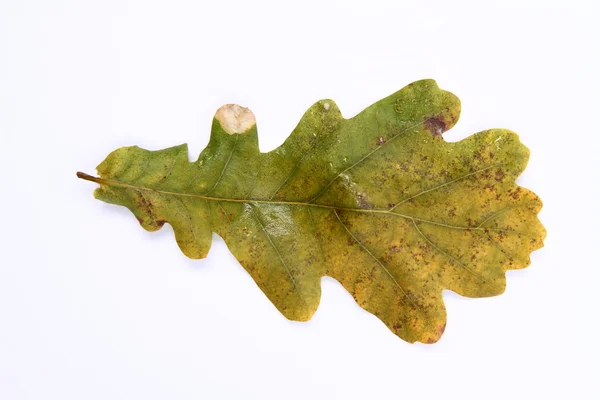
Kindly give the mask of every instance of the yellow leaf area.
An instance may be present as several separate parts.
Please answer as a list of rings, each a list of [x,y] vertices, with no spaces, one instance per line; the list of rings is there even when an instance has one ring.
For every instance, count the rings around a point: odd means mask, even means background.
[[[545,231],[537,218],[542,203],[534,193],[514,183],[527,164],[529,152],[514,132],[502,129],[485,130],[453,144],[445,141],[441,135],[458,121],[461,103],[453,94],[439,89],[433,79],[415,82],[346,120],[332,100],[318,101],[306,112],[293,132],[279,148],[265,154],[259,151],[255,118],[249,110],[232,104],[220,108],[213,121],[210,142],[195,163],[188,160],[187,144],[153,152],[135,147],[123,147],[110,154],[98,167],[99,178],[78,172],[78,177],[99,183],[95,198],[129,208],[145,230],[155,231],[167,222],[173,227],[179,248],[190,258],[204,258],[209,250],[213,231],[224,239],[229,249],[279,311],[291,320],[306,321],[316,312],[321,296],[320,278],[327,275],[339,281],[361,307],[377,316],[392,332],[408,342],[434,343],[442,336],[447,318],[441,290],[448,289],[467,297],[483,297],[501,294],[506,287],[505,271],[523,268],[530,264],[529,253],[543,246]]]

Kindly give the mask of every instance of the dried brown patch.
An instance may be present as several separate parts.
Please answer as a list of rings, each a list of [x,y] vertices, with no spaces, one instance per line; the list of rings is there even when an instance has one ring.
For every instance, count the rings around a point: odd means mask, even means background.
[[[447,127],[445,122],[443,118],[439,116],[436,116],[425,119],[424,125],[427,130],[435,137],[442,136],[442,133],[446,131]]]

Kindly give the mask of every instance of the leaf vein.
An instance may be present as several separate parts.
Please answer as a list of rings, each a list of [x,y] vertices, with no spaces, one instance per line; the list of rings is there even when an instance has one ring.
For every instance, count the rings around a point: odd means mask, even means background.
[[[384,143],[376,147],[371,151],[356,162],[345,169],[339,173],[332,179],[329,182],[320,192],[309,201],[309,204],[313,202],[321,196],[333,183],[336,180],[341,176],[368,158],[373,154],[384,147],[397,138],[410,130],[418,127],[424,124],[426,120],[424,120],[405,129],[400,131],[399,133],[392,137]]]
[[[286,178],[269,198],[269,200],[273,199],[276,194],[281,190],[294,175],[298,169],[299,167],[308,155],[312,152],[315,147],[316,142],[316,138],[312,144],[310,148],[298,161]]]
[[[485,284],[485,279],[479,274],[469,268],[462,262],[457,258],[453,256],[446,251],[441,248],[434,243],[425,235],[423,233],[419,228],[415,220],[413,218],[413,225],[418,233],[426,240],[428,244],[436,250],[452,260],[469,272],[480,279]]]
[[[240,135],[235,135],[235,140],[228,158],[224,166],[218,179],[213,186],[209,191],[204,194],[207,195],[214,191],[220,183],[229,164],[231,160],[236,147],[239,136]]]
[[[446,182],[442,184],[429,189],[423,191],[417,194],[400,201],[391,208],[390,207],[390,211],[392,211],[401,204],[419,197],[422,195],[435,191],[441,188],[469,177],[485,171],[494,167],[499,166],[504,164],[502,163],[497,163],[473,172],[452,180]]]
[[[408,299],[415,307],[420,308],[417,304],[413,302],[413,301],[408,294],[390,272],[386,266],[376,257],[372,253],[367,247],[362,244],[343,222],[339,216],[339,215],[335,209],[333,211],[337,219],[345,230],[350,236],[360,247],[364,251],[372,258],[376,261],[378,265],[382,268],[400,290],[404,297],[408,298]]]
[[[275,251],[281,263],[284,267],[290,279],[300,298],[306,305],[308,304],[304,298],[302,292],[297,283],[295,279],[291,273],[291,271],[287,264],[284,260],[279,250],[273,241],[265,226],[256,212],[254,208],[257,206],[252,206],[251,209],[257,221],[261,227],[267,238],[269,242]]]

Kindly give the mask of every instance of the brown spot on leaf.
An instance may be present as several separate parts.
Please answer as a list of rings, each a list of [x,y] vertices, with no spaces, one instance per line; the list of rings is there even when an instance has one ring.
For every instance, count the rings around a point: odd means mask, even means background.
[[[389,249],[389,250],[391,253],[395,253],[400,251],[405,247],[397,245],[392,245]]]
[[[495,192],[496,190],[496,189],[495,185],[491,184],[487,184],[489,185],[484,186],[484,189],[487,191],[491,192]]]
[[[497,239],[502,243],[507,236],[507,235],[504,231],[497,231],[496,233]]]
[[[446,124],[441,116],[436,116],[425,119],[424,126],[434,137],[443,135],[441,134],[447,130]]]
[[[146,197],[140,193],[137,197],[137,202],[140,208],[146,213],[150,215],[152,215],[153,207],[153,205],[151,201],[146,199]]]
[[[495,174],[495,180],[499,182],[502,181],[505,176],[504,172],[501,170],[497,170]]]
[[[511,191],[510,190],[509,194],[513,199],[517,200],[520,196],[520,192],[521,192],[520,188],[515,189],[517,190]]]
[[[385,143],[386,142],[383,136],[379,136],[378,139],[378,144],[381,145]]]

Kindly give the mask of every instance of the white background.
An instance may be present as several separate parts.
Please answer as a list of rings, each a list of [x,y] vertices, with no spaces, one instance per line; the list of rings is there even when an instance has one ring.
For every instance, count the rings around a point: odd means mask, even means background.
[[[0,5],[0,250],[0,399],[386,399],[459,398],[464,399],[599,398],[598,226],[599,182],[599,7],[595,1],[368,1],[356,6],[347,1],[260,2],[256,1],[2,1]],[[538,193],[546,205],[539,216],[549,231],[545,248],[533,254],[531,268],[509,273],[506,294],[490,299],[467,299],[445,291],[449,319],[445,335],[437,345],[410,345],[397,338],[377,319],[360,308],[335,280],[325,278],[320,308],[310,323],[292,323],[279,314],[216,236],[207,260],[187,260],[177,247],[169,226],[156,233],[145,232],[126,209],[101,203],[91,197],[95,185],[74,178],[77,170],[94,174],[96,165],[113,149],[128,144],[157,149],[187,142],[193,159],[207,143],[212,116],[221,104],[237,103],[250,107],[257,116],[261,150],[268,151],[282,143],[304,112],[316,99],[333,98],[347,118],[411,81],[430,77],[462,99],[462,119],[445,139],[458,140],[485,128],[500,127],[514,129],[532,152],[530,165],[518,182]]]

